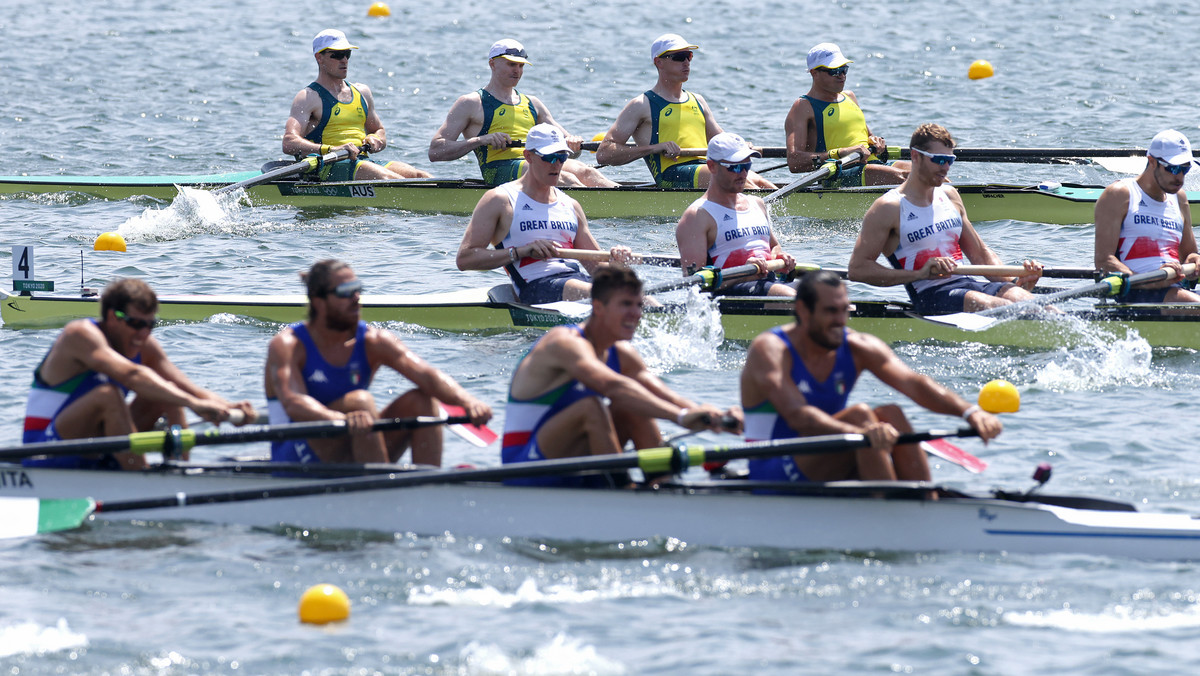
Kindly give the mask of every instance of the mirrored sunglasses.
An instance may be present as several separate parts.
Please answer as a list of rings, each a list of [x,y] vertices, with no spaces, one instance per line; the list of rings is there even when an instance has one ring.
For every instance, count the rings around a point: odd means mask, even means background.
[[[935,164],[942,166],[946,166],[953,165],[956,159],[955,154],[936,154],[915,148],[909,148],[912,152],[921,154],[928,158]]]
[[[1159,158],[1155,158],[1161,167],[1173,175],[1186,175],[1190,170],[1192,162],[1189,162],[1178,165],[1171,164]]]
[[[119,310],[114,310],[114,316],[119,320],[123,322],[134,331],[139,331],[145,329],[153,330],[159,322],[155,319],[147,320],[130,316],[124,312]]]
[[[343,283],[326,293],[326,295],[333,295],[339,298],[350,298],[363,290],[363,284],[361,280],[355,280]]]

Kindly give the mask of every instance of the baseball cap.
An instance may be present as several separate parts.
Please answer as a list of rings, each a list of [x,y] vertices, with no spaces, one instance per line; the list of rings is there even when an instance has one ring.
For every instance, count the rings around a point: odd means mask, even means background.
[[[313,55],[327,49],[337,50],[352,49],[358,49],[358,47],[350,44],[344,33],[336,29],[326,29],[317,34],[312,41]]]
[[[653,59],[661,56],[667,52],[683,50],[694,50],[699,49],[698,45],[692,44],[687,41],[677,34],[668,33],[660,36],[653,42],[651,49],[651,55]]]
[[[709,140],[706,156],[708,160],[730,163],[740,163],[752,157],[762,157],[761,152],[752,149],[746,141],[739,135],[728,132],[723,132],[714,136]]]
[[[489,52],[489,60],[495,58],[500,57],[513,62],[527,64],[531,63],[527,57],[527,53],[522,44],[513,39],[503,39],[494,43]]]
[[[811,70],[818,67],[832,68],[836,68],[849,63],[853,63],[853,61],[846,59],[837,45],[832,43],[820,43],[809,50],[807,57],[807,68]]]
[[[1180,165],[1189,163],[1194,159],[1190,142],[1181,132],[1170,129],[1158,133],[1153,139],[1149,148],[1148,155],[1158,158],[1172,165]]]
[[[556,126],[546,123],[541,123],[530,128],[525,139],[525,147],[541,155],[550,154],[565,151],[570,151],[562,132]]]

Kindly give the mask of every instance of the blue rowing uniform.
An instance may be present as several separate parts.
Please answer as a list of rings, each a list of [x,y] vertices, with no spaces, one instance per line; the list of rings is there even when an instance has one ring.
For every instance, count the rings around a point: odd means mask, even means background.
[[[782,327],[776,327],[771,331],[786,344],[792,356],[791,378],[808,403],[831,416],[847,408],[849,395],[858,377],[858,370],[844,329],[842,342],[837,351],[833,370],[824,381],[818,382],[809,371]],[[796,433],[768,400],[746,410],[745,421],[745,434],[747,441],[756,441],[795,438]],[[749,480],[798,482],[808,480],[797,466],[791,454],[762,459],[749,460]]]
[[[299,322],[289,327],[305,349],[305,364],[301,370],[308,394],[322,404],[327,405],[341,398],[352,391],[369,388],[372,375],[366,352],[365,339],[367,324],[360,320],[356,333],[355,342],[350,358],[344,366],[333,366],[324,359],[313,341],[304,322]],[[319,458],[304,439],[272,442],[272,461],[310,463],[320,462]],[[277,399],[268,400],[270,424],[283,424],[291,422],[284,409]]]

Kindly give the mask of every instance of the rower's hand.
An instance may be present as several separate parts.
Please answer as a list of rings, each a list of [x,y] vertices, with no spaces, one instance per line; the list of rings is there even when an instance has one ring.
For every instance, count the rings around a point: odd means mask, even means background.
[[[373,425],[376,417],[369,412],[364,410],[355,410],[344,414],[348,429],[351,435],[361,435],[373,432]]]
[[[784,261],[784,267],[780,272],[787,274],[791,273],[795,269],[796,261],[793,256],[781,250],[773,252],[773,260],[780,260]]]
[[[843,147],[840,151],[839,158],[845,158],[852,153],[856,152],[859,153],[859,158],[853,161],[843,160],[846,166],[855,166],[859,164],[865,163],[866,158],[871,154],[871,150],[865,144]]]
[[[921,271],[921,279],[928,279],[945,277],[951,274],[957,266],[957,262],[953,258],[947,257],[937,257],[927,260]]]
[[[715,406],[708,404],[702,404],[688,408],[682,420],[683,426],[687,429],[694,431],[710,430],[716,432],[723,431],[722,420],[724,413]]]
[[[868,142],[872,153],[878,156],[882,156],[886,152],[887,148],[885,140],[881,137],[873,135],[869,137]]]
[[[216,424],[229,417],[229,404],[222,399],[214,398],[198,398],[188,407],[203,419],[208,422]]]
[[[489,405],[473,397],[467,397],[461,404],[466,416],[470,418],[471,424],[478,426],[485,425],[493,416],[493,411]]]
[[[990,413],[980,409],[973,412],[967,421],[985,443],[998,436],[1003,431],[1003,426],[998,417]]]
[[[628,266],[633,262],[633,252],[628,246],[615,246],[610,249],[610,262]]]
[[[761,254],[749,257],[746,261],[746,264],[753,265],[758,269],[757,276],[759,278],[765,277],[770,271],[767,266],[767,261],[772,258],[769,254],[765,256]]]
[[[582,145],[583,141],[582,137],[572,135],[566,137],[565,141],[570,151],[570,156],[574,158],[578,157],[582,151]]]
[[[541,260],[558,257],[558,247],[555,242],[548,240],[537,240],[518,248],[517,253],[519,258],[523,258],[527,257]]]
[[[254,406],[247,400],[236,403],[226,410],[226,413],[223,419],[237,426],[242,426],[256,422],[258,414]]]
[[[348,160],[356,160],[360,152],[360,147],[351,142],[333,149],[331,150],[345,149],[348,153]]]
[[[719,423],[720,431],[741,435],[744,431],[744,414],[743,409],[739,406],[734,406],[725,410],[722,414]]]
[[[861,433],[866,437],[870,444],[871,448],[878,449],[890,448],[894,446],[899,438],[899,434],[895,427],[888,423],[876,421],[863,427]]]
[[[368,153],[376,153],[382,151],[385,146],[385,141],[374,135],[367,135],[364,139],[362,146],[363,150]]]
[[[495,132],[477,138],[481,146],[486,145],[496,150],[502,150],[508,148],[511,142],[511,138],[507,133],[501,132]]]
[[[668,141],[657,144],[659,151],[659,153],[668,158],[674,158],[680,156],[681,148],[677,143]]]
[[[1043,273],[1044,266],[1039,262],[1035,260],[1023,260],[1024,273],[1016,277],[1013,283],[1030,292],[1041,278]]]
[[[1187,279],[1195,279],[1200,278],[1200,254],[1193,253],[1187,256],[1185,263],[1186,264],[1194,265],[1191,274],[1187,275]]]

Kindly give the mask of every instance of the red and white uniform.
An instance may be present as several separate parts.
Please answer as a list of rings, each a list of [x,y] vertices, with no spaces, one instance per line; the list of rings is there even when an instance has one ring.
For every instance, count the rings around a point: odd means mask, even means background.
[[[1129,190],[1129,205],[1120,230],[1117,253],[1119,259],[1135,274],[1158,270],[1167,261],[1179,262],[1179,249],[1183,228],[1183,219],[1176,195],[1167,195],[1165,201],[1154,200],[1143,191],[1134,178],[1123,179]]]
[[[751,201],[746,210],[731,209],[708,200],[702,197],[694,202],[692,206],[698,206],[711,215],[717,225],[715,242],[707,251],[708,258],[714,266],[720,269],[743,265],[753,256],[771,260],[771,223],[766,213]]]
[[[914,206],[897,188],[890,191],[897,193],[900,199],[899,245],[889,258],[896,269],[919,270],[932,258],[949,257],[962,264],[964,259],[960,244],[963,223],[961,215],[949,197],[944,186],[935,187],[931,205],[923,207]],[[911,283],[917,292],[952,281],[953,276],[941,279],[918,280]]]
[[[556,201],[548,204],[534,200],[522,192],[514,181],[500,186],[507,194],[512,205],[512,222],[508,233],[501,242],[502,248],[526,245],[538,240],[550,240],[560,249],[573,249],[578,229],[578,222],[572,200],[555,188]],[[569,266],[563,259],[538,259],[525,257],[516,262],[517,271],[526,282],[558,274],[577,272],[577,268]]]

